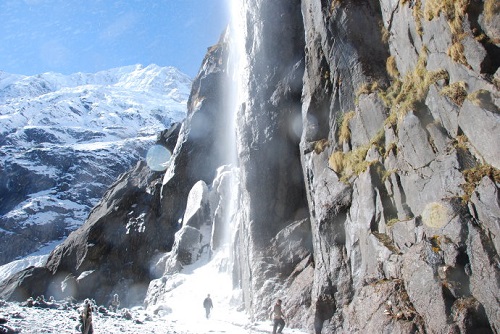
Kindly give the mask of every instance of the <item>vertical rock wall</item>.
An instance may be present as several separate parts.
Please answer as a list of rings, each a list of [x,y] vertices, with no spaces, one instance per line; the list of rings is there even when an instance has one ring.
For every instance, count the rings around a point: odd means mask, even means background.
[[[242,180],[239,254],[241,279],[247,308],[258,318],[266,316],[263,309],[276,297],[282,297],[293,314],[290,324],[313,329],[318,333],[353,332],[416,332],[448,333],[497,332],[499,320],[499,277],[498,236],[500,232],[498,187],[500,180],[498,143],[500,139],[498,52],[499,5],[493,1],[374,1],[255,1],[244,1],[246,9],[246,52],[249,60],[247,101],[243,104],[238,117],[240,171]],[[302,235],[300,247],[305,250],[288,264],[285,256],[280,256],[279,236],[294,231],[294,215],[303,202],[285,198],[283,194],[305,195],[309,215],[308,236]],[[299,148],[305,191],[288,176],[282,185],[283,174],[298,167],[295,142],[282,133],[291,104],[295,109],[300,101],[303,129]],[[292,64],[302,64],[304,72],[300,100],[296,88],[279,90],[295,71]],[[286,263],[295,269],[286,272],[281,263]]]
[[[281,263],[267,251],[270,247],[272,238],[281,230],[290,224],[308,216],[307,211],[299,151],[302,78],[304,66],[303,60],[304,38],[300,7],[300,1],[281,0],[273,1],[243,1],[243,8],[249,8],[244,15],[245,53],[247,66],[242,73],[247,99],[241,103],[237,118],[238,156],[240,169],[239,240],[236,251],[240,260],[237,279],[243,288],[246,309],[261,316],[267,315],[268,307],[281,287],[279,267]],[[299,124],[299,129],[294,132],[294,124]]]

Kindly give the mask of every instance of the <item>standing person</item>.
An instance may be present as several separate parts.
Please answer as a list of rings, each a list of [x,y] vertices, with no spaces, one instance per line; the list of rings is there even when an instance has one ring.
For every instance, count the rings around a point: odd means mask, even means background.
[[[111,311],[117,312],[120,304],[119,297],[119,295],[118,294],[114,294],[113,299],[109,308],[110,308]]]
[[[87,298],[84,303],[83,309],[81,315],[80,313],[80,318],[82,334],[93,334],[92,315],[92,305],[91,307],[90,302]]]
[[[213,308],[212,298],[211,300],[210,295],[209,293],[205,299],[204,298],[203,305],[204,309],[205,307],[206,313],[206,318],[208,319],[209,317],[211,308]]]
[[[286,317],[282,309],[282,300],[280,299],[279,298],[273,308],[273,310],[270,315],[270,317],[273,321],[273,334],[280,333],[282,333],[283,327],[284,329],[285,323],[284,318],[287,318]]]

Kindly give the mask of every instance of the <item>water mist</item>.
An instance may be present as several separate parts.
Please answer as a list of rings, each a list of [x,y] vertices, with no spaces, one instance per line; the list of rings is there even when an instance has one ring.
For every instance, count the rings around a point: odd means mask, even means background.
[[[207,294],[211,295],[214,305],[211,325],[216,325],[218,321],[227,323],[229,313],[232,323],[247,323],[246,314],[235,311],[242,303],[241,292],[233,278],[234,258],[233,253],[237,223],[238,191],[238,170],[236,116],[244,97],[244,53],[242,9],[240,1],[231,1],[232,23],[225,37],[229,39],[229,54],[225,70],[227,82],[222,84],[227,95],[223,96],[225,109],[217,117],[223,126],[218,126],[217,139],[218,150],[227,155],[223,160],[225,165],[218,167],[213,183],[208,185],[201,181],[195,184],[190,191],[187,201],[185,214],[181,222],[182,227],[176,234],[176,239],[172,251],[164,255],[155,266],[161,266],[165,262],[165,270],[162,277],[151,282],[146,304],[157,312],[174,321],[187,324],[194,333],[198,325],[203,327],[204,317],[198,318],[199,314],[203,312],[200,306]],[[179,264],[179,257],[186,253],[194,262],[188,265]],[[210,220],[197,218],[196,214],[207,218],[207,202]],[[192,221],[198,219],[201,225],[193,228]]]

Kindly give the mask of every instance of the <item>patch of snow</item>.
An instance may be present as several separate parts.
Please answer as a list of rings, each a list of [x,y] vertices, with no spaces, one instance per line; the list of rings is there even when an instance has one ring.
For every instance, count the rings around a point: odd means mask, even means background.
[[[81,273],[77,279],[78,280],[80,280],[86,277],[94,272],[94,270],[88,270],[90,271],[85,271]]]
[[[166,324],[170,324],[177,333],[190,333],[194,334],[211,333],[229,333],[233,334],[256,333],[269,333],[273,330],[271,321],[252,322],[246,313],[238,310],[242,299],[241,290],[232,288],[232,277],[229,270],[230,264],[229,247],[224,247],[212,256],[207,250],[198,261],[191,265],[185,266],[181,272],[166,276],[151,282],[150,289],[152,285],[166,283],[162,291],[161,300],[155,304],[148,305],[146,311],[160,316]],[[205,310],[202,302],[209,293],[213,303],[213,308],[208,319],[205,316]],[[306,332],[295,329],[285,328],[283,333],[292,334],[305,334]],[[163,331],[161,333],[173,333],[175,332]],[[267,309],[270,305],[262,305]]]
[[[51,72],[33,76],[14,75],[0,71],[0,164],[5,184],[13,189],[3,187],[3,196],[13,199],[6,202],[1,219],[0,234],[19,233],[20,229],[35,225],[52,223],[58,227],[54,231],[56,239],[83,224],[91,209],[117,177],[145,157],[146,150],[156,141],[159,132],[184,119],[191,86],[191,78],[172,67],[132,65],[94,73],[76,73],[69,76]]]
[[[32,256],[28,256],[19,260],[13,261],[4,265],[0,266],[0,282],[8,278],[12,275],[31,266],[38,267],[44,266],[46,261],[48,257],[48,253],[47,255]]]
[[[130,309],[120,309],[116,312],[99,312],[95,310],[93,314],[93,327],[95,333],[113,333],[198,334],[215,333],[248,334],[269,333],[273,330],[271,321],[263,321],[251,322],[246,312],[238,311],[238,307],[241,303],[241,291],[232,289],[231,276],[228,272],[228,247],[216,253],[211,259],[207,251],[197,262],[184,268],[181,273],[177,273],[158,280],[167,279],[167,284],[163,294],[161,302],[147,307],[137,306]],[[0,316],[8,320],[7,325],[24,333],[78,333],[79,306],[61,302],[58,308],[48,308],[24,307],[18,302],[0,302]],[[208,293],[212,297],[214,308],[206,319],[203,301]],[[285,328],[283,333],[290,334],[307,334],[304,330]],[[84,275],[92,272],[84,272],[78,279]]]
[[[37,251],[25,257],[0,266],[0,282],[3,281],[12,275],[20,271],[32,266],[37,267],[41,267],[45,265],[47,259],[51,251],[57,247],[63,240],[57,240],[49,243],[42,247]]]

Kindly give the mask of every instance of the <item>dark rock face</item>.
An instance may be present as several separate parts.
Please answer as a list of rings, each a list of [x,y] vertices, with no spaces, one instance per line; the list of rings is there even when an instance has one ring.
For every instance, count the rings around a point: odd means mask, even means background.
[[[116,178],[144,155],[144,148],[137,147],[134,153],[114,154],[107,152],[109,156],[93,152],[86,154],[69,149],[49,149],[45,147],[39,147],[17,155],[24,155],[26,160],[33,165],[45,166],[45,170],[58,170],[59,177],[43,175],[43,171],[39,174],[31,168],[26,168],[8,160],[0,169],[0,207],[0,225],[2,229],[0,236],[0,242],[12,245],[0,250],[0,263],[4,264],[15,259],[20,256],[34,252],[47,243],[64,238],[74,229],[77,221],[82,221],[99,198],[103,195],[107,188]],[[22,214],[12,214],[13,208],[32,196],[44,193],[37,202],[35,199],[31,205],[25,204],[27,208],[19,209]],[[26,223],[27,217],[34,216],[40,217]],[[54,197],[47,200],[50,195]],[[57,198],[52,195],[58,194]]]
[[[246,308],[262,317],[269,314],[267,310],[283,284],[275,277],[280,270],[269,268],[268,260],[271,255],[262,250],[268,249],[270,241],[279,231],[298,220],[307,217],[307,206],[299,152],[300,128],[298,133],[293,131],[294,122],[300,122],[302,79],[304,68],[304,34],[300,11],[300,1],[270,1],[269,2],[249,1],[248,4],[252,11],[249,16],[259,18],[255,21],[248,21],[245,26],[248,36],[245,42],[248,67],[245,79],[248,89],[249,100],[244,102],[237,115],[238,153],[240,172],[240,194],[241,198],[239,231],[237,248],[241,258],[238,270]],[[307,255],[303,253],[303,257],[294,258],[288,265],[294,267],[300,264]]]
[[[100,202],[92,211],[87,221],[81,228],[74,232],[58,247],[50,255],[46,265],[46,271],[35,272],[32,276],[38,275],[38,285],[24,279],[10,298],[16,298],[23,295],[16,291],[32,292],[28,295],[36,294],[29,289],[47,289],[42,293],[53,295],[58,298],[73,296],[77,298],[87,298],[93,296],[101,303],[107,303],[113,292],[123,295],[125,304],[139,301],[145,292],[150,275],[150,270],[148,260],[156,250],[161,251],[167,249],[173,241],[167,237],[173,234],[173,227],[166,224],[155,223],[155,219],[158,215],[158,204],[162,173],[151,172],[145,163],[138,163],[134,169],[122,175],[108,191]]]
[[[225,67],[228,55],[228,43],[221,37],[220,43],[209,50],[203,62],[200,72],[193,82],[192,91],[188,103],[188,115],[180,130],[179,135],[173,154],[172,162],[163,179],[161,206],[162,210],[160,220],[171,224],[176,223],[183,217],[188,194],[193,185],[200,180],[210,184],[215,176],[218,167],[227,163],[221,136],[222,130],[226,125],[226,115],[224,114],[226,101],[223,97],[228,89],[226,85],[228,74]]]
[[[47,268],[30,267],[14,275],[7,280],[1,283],[0,287],[2,291],[2,295],[7,296],[13,300],[24,301],[30,297],[43,295],[46,291],[46,286],[48,286],[50,277],[50,273]],[[41,279],[43,276],[43,282]]]

